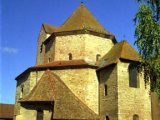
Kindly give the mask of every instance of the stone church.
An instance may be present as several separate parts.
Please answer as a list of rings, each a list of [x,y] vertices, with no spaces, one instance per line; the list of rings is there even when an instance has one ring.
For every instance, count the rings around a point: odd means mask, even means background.
[[[84,5],[82,2],[77,9],[73,13],[62,25],[58,27],[47,24],[42,25],[38,41],[37,56],[37,60],[36,65],[29,68],[16,77],[17,83],[15,113],[15,120],[151,120],[151,106],[150,89],[149,85],[145,85],[143,78],[143,74],[138,73],[131,65],[133,63],[140,62],[140,58],[138,54],[127,41],[117,42],[115,36],[103,28],[103,27]]]

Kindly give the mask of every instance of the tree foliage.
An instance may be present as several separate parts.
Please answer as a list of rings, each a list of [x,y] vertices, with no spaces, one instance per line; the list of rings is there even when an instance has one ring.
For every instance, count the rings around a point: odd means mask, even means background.
[[[140,0],[143,1],[143,5],[142,2],[140,6],[139,10],[136,15],[134,20],[136,24],[135,35],[136,39],[135,43],[137,46],[139,52],[142,57],[142,61],[140,65],[137,67],[139,71],[144,70],[144,79],[146,83],[150,81],[151,85],[151,90],[156,92],[159,96],[160,98],[160,22],[159,24],[160,17],[159,19],[160,12],[159,14],[160,6],[160,0]]]
[[[148,6],[153,12],[153,16],[156,21],[159,21],[159,24],[160,22],[159,20],[160,20],[160,0],[136,0],[141,4],[142,3]]]

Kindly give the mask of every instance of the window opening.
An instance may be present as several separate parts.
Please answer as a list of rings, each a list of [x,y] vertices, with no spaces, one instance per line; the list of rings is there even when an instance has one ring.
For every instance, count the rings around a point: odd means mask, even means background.
[[[20,98],[24,97],[23,96],[24,89],[24,85],[21,85],[21,87]]]
[[[42,53],[43,48],[43,44],[41,44],[40,49],[40,53]]]
[[[139,88],[139,82],[138,77],[138,73],[136,69],[137,68],[132,68],[129,64],[129,87]]]
[[[104,95],[107,96],[108,92],[108,87],[105,83],[104,88]]]
[[[43,110],[39,109],[38,111],[37,109],[37,119],[35,120],[43,120]]]
[[[134,115],[133,116],[133,120],[139,120],[139,116],[136,114]]]
[[[109,116],[106,116],[106,120],[109,120]]]
[[[48,63],[51,62],[51,58],[49,56],[48,61]]]
[[[67,54],[69,55],[69,60],[72,60],[72,54],[71,53]]]
[[[96,61],[98,61],[100,59],[101,55],[99,54],[97,54],[96,57]]]

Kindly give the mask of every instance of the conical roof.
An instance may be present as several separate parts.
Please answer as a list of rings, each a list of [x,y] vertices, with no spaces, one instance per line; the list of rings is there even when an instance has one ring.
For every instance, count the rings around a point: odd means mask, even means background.
[[[84,30],[84,29],[93,31],[102,33],[111,34],[105,30],[102,26],[90,12],[84,5],[84,4],[81,3],[80,5],[73,13],[65,22],[64,24],[57,29],[57,31],[61,32],[62,31],[69,31],[80,30]]]
[[[133,49],[135,48],[132,48],[132,47],[128,42],[124,40],[124,41],[121,42],[116,44],[116,45],[112,47],[110,51],[103,57],[101,57],[103,58],[99,60],[97,64],[101,67],[107,66],[114,63],[117,63],[119,59],[122,59],[134,61],[140,61],[140,57],[138,53]]]

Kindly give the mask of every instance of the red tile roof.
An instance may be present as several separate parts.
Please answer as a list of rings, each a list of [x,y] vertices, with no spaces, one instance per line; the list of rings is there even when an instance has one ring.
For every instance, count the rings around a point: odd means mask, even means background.
[[[82,67],[87,68],[85,67],[93,68],[97,68],[99,67],[94,64],[86,61],[82,59],[80,60],[74,60],[60,61],[55,61],[48,63],[34,66],[29,68],[22,73],[20,75],[16,77],[16,80],[20,77],[27,72],[31,70],[31,71],[34,70],[39,70],[44,69],[42,70],[49,69],[55,69],[59,68],[57,69],[73,68],[77,68]]]
[[[14,104],[0,104],[0,118],[13,118],[14,116]]]
[[[90,65],[90,63],[85,61],[86,60],[80,59],[82,60],[69,60],[65,61],[67,60],[63,61],[55,61],[48,63],[34,66],[31,68],[43,68],[48,67],[46,68],[51,67],[67,67],[71,66],[69,67],[74,66],[95,66],[95,67],[97,66],[91,63]]]

